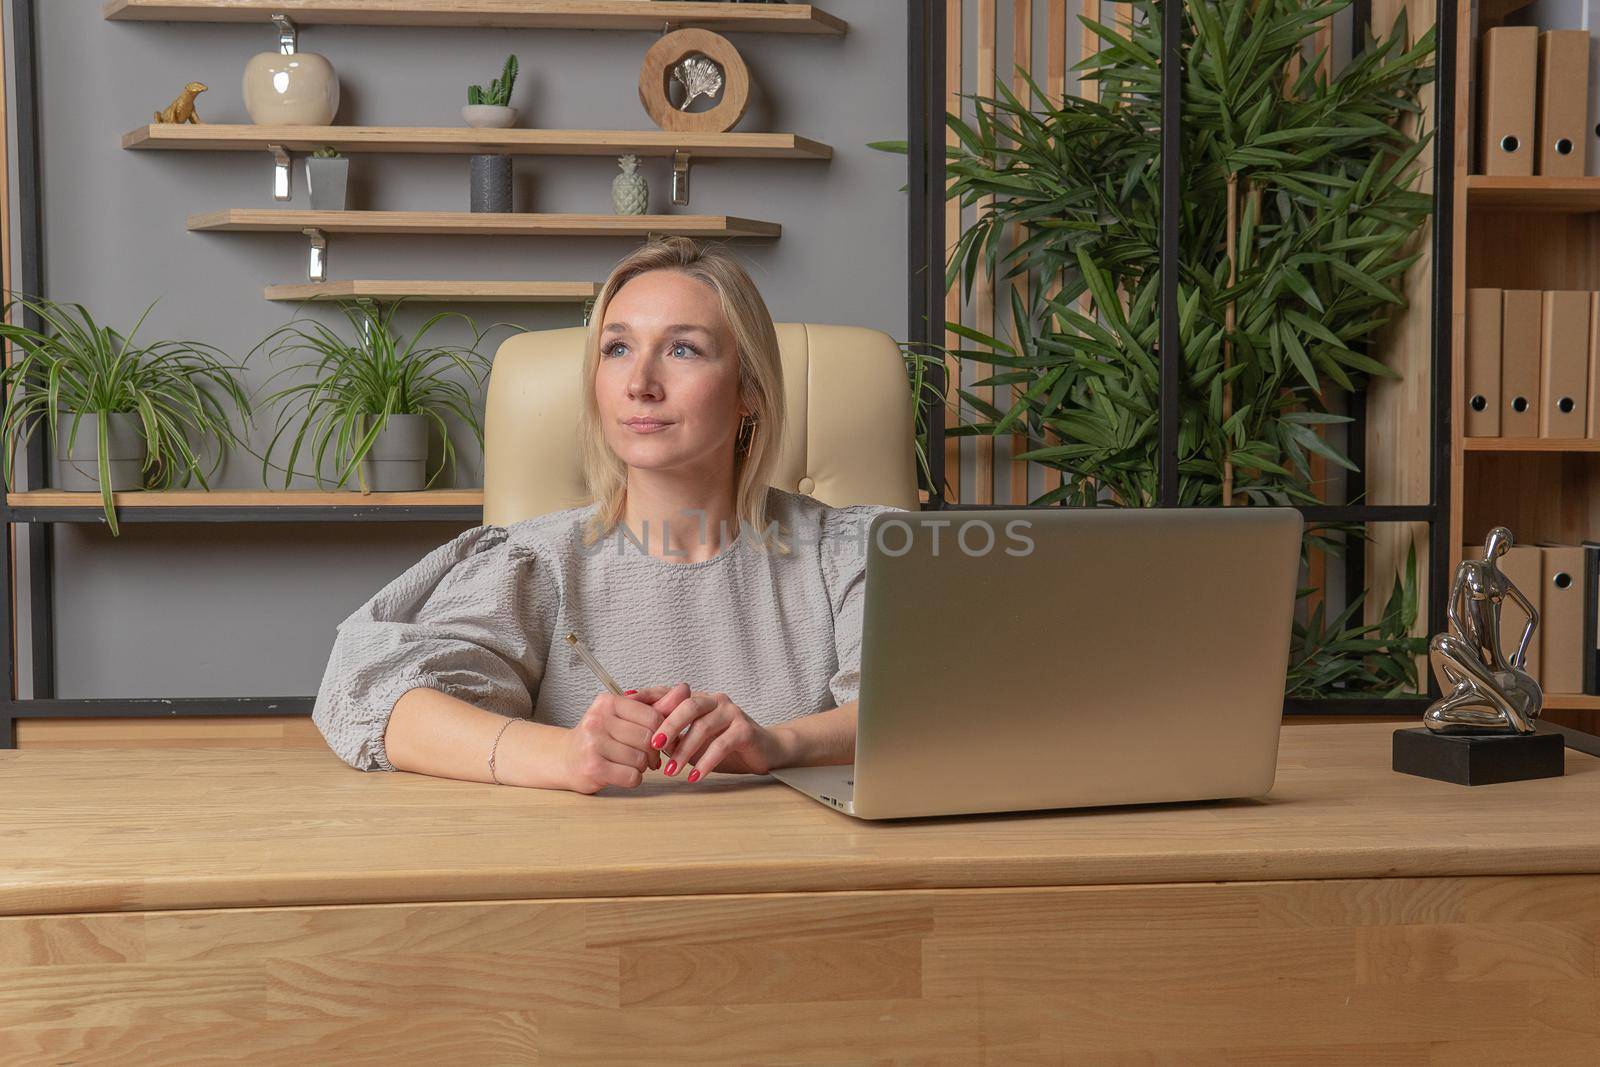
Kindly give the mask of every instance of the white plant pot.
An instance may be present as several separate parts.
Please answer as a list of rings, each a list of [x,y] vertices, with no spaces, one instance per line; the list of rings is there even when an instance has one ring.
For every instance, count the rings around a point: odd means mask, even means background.
[[[347,194],[349,158],[322,158],[310,157],[305,160],[306,179],[310,205],[313,210],[345,210],[347,206]]]
[[[338,78],[330,62],[321,54],[302,52],[284,55],[275,51],[255,54],[248,62],[243,79],[243,95],[246,108],[255,124],[330,125],[338,109],[340,92]]]
[[[473,104],[463,106],[462,112],[463,118],[467,125],[476,128],[508,128],[515,125],[518,115],[518,109],[508,106]]]
[[[425,464],[428,453],[430,423],[427,416],[420,414],[389,415],[383,430],[376,435],[367,456],[360,463],[366,486],[373,491],[416,491],[424,488],[426,477]],[[364,436],[373,421],[371,416],[363,416],[359,423],[360,433]]]
[[[79,417],[75,440],[68,444],[73,431],[73,414],[65,410],[58,410],[57,421],[55,487],[65,491],[98,492],[100,487],[98,460],[99,427],[96,413],[86,413]],[[142,420],[137,412],[118,412],[107,415],[107,445],[109,473],[113,492],[142,489],[142,471],[147,453],[147,446],[142,433]]]

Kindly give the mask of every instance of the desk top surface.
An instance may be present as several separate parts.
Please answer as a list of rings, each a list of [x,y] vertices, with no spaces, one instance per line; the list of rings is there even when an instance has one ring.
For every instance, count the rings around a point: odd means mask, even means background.
[[[1290,725],[1282,730],[1277,781],[1266,798],[876,822],[852,820],[765,776],[717,775],[693,785],[651,773],[641,787],[592,795],[502,787],[409,774],[353,771],[324,750],[147,748],[0,750],[0,915],[355,903],[1174,882],[1600,872],[1600,759],[1568,749],[1565,777],[1469,788],[1396,773],[1390,769],[1391,724]]]

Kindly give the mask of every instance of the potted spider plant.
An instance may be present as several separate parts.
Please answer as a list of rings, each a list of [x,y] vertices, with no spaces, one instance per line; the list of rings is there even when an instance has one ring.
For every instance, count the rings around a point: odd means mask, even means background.
[[[0,374],[6,392],[0,431],[5,451],[5,487],[10,490],[17,446],[27,442],[43,420],[56,449],[55,487],[67,491],[99,491],[107,524],[113,535],[120,533],[111,495],[115,491],[184,487],[194,478],[204,488],[220,466],[227,446],[243,444],[228,421],[223,401],[231,401],[243,422],[251,417],[248,397],[225,353],[210,344],[188,340],[135,341],[152,301],[127,335],[96,322],[84,305],[11,293],[6,301],[0,336],[14,348],[12,361]],[[191,436],[218,442],[216,461],[205,470],[190,443]],[[33,312],[41,322],[40,329],[10,322],[14,308]]]
[[[491,360],[477,350],[488,330],[479,331],[471,318],[459,312],[443,311],[429,318],[406,339],[393,324],[403,299],[382,307],[369,298],[338,303],[354,335],[348,339],[318,319],[300,316],[269,334],[256,348],[266,347],[269,358],[298,353],[301,357],[272,375],[266,384],[292,369],[310,370],[312,378],[275,391],[262,400],[262,407],[282,404],[273,436],[263,455],[263,481],[271,486],[270,457],[298,413],[300,419],[284,470],[284,488],[289,488],[302,452],[309,454],[316,484],[325,486],[324,467],[331,458],[336,474],[333,487],[343,487],[355,473],[361,493],[428,489],[456,459],[443,416],[453,413],[468,425],[482,448],[484,434],[471,391],[447,372],[460,370],[480,389]],[[461,318],[473,334],[470,346],[424,344],[429,331],[448,318]],[[424,471],[431,431],[436,429],[442,442],[439,465],[429,474]]]

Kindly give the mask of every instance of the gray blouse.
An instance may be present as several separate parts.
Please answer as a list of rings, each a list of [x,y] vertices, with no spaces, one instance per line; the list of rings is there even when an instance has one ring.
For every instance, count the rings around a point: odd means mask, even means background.
[[[875,514],[903,510],[885,505],[828,506],[813,498],[772,487],[768,496],[769,521],[784,523],[793,552],[788,557],[761,552],[749,528],[710,559],[685,564],[651,555],[640,542],[659,547],[662,529],[652,526],[636,541],[623,526],[591,547],[582,544],[582,524],[598,507],[592,503],[502,526],[478,525],[431,551],[340,622],[311,716],[332,749],[351,767],[394,771],[384,749],[384,731],[394,703],[410,688],[426,685],[496,713],[566,727],[575,726],[603,687],[563,637],[573,630],[623,689],[687,682],[694,691],[724,692],[756,721],[768,726],[844,704],[858,696],[867,525]],[[687,547],[673,542],[667,547],[681,556]]]

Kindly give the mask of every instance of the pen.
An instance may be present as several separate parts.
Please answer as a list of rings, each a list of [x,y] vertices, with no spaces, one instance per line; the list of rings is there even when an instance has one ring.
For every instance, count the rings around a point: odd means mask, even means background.
[[[565,640],[574,647],[580,657],[600,682],[613,693],[620,696],[626,695],[618,684],[612,677],[599,663],[578,636],[573,632],[568,632],[565,636]],[[687,770],[692,765],[684,762],[684,769]]]

